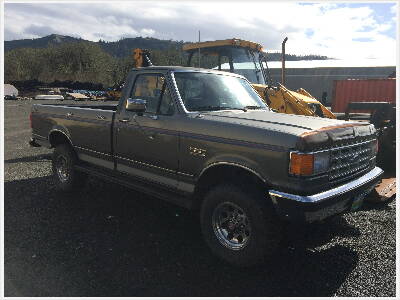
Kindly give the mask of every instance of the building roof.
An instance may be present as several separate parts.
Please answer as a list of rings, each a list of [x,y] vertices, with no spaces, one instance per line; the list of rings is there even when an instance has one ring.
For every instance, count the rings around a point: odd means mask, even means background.
[[[329,68],[336,67],[340,68],[359,67],[393,67],[397,64],[391,60],[383,59],[356,59],[350,60],[331,59],[327,60],[311,60],[289,61],[285,61],[285,68]],[[282,66],[281,61],[271,61],[267,63],[269,68],[281,68]]]
[[[294,69],[327,68],[345,68],[368,67],[395,67],[396,63],[390,60],[382,59],[365,59],[343,60],[335,60],[311,60],[289,61],[285,61],[285,68],[290,69]],[[235,69],[254,69],[254,64],[246,62],[247,63],[235,63]],[[269,69],[280,69],[282,65],[281,61],[267,61]],[[229,63],[225,63],[221,65],[221,69],[229,69]]]

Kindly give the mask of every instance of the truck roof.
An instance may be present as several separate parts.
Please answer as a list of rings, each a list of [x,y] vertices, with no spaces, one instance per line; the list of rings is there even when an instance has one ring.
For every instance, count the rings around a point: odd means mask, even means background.
[[[246,78],[242,76],[241,75],[229,72],[216,70],[212,69],[198,68],[192,67],[172,66],[148,66],[150,67],[145,67],[135,68],[132,70],[161,70],[165,71],[165,70],[173,72],[194,72],[211,73],[223,75],[234,76],[232,77]]]

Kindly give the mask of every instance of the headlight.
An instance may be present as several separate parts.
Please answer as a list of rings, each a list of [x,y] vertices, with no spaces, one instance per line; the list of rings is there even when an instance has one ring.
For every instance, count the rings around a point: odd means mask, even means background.
[[[330,158],[329,151],[320,152],[311,154],[291,152],[290,155],[290,162],[289,173],[295,175],[303,175],[307,176],[319,174],[323,173],[329,170],[329,166]]]
[[[324,152],[315,153],[314,156],[314,174],[319,174],[328,171],[330,162],[330,156],[329,151],[326,151]]]

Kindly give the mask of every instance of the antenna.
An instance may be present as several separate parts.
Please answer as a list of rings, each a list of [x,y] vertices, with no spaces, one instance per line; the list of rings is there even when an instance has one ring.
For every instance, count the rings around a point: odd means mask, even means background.
[[[200,46],[198,49],[198,65],[199,63],[198,67],[200,68],[200,61],[201,63],[200,56]],[[199,31],[198,40],[200,44],[200,29]]]

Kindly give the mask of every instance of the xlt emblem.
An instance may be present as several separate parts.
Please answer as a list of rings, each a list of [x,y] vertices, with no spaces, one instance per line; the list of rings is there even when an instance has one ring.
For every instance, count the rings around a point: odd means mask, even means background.
[[[191,147],[189,147],[190,154],[194,156],[205,157],[206,153],[206,150],[194,147],[189,146]]]

